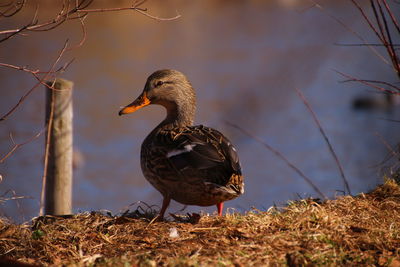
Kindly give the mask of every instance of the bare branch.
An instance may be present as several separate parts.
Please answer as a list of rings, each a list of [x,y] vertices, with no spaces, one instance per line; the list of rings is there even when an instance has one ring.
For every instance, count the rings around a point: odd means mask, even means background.
[[[334,45],[339,46],[374,46],[381,47],[386,45],[380,44],[373,44],[369,43],[363,44],[348,44],[334,43]],[[400,44],[393,44],[394,47],[396,47],[400,46]]]
[[[362,79],[358,80],[361,81],[369,83],[374,83],[381,84],[391,87],[396,90],[400,92],[400,87],[398,87],[392,84],[387,82],[374,80],[369,80]],[[351,82],[355,81],[354,79],[351,79],[342,81],[343,82]]]
[[[351,0],[353,3],[357,8],[371,29],[376,35],[382,43],[385,43],[385,41],[379,33],[378,31],[372,23],[366,14],[364,10],[355,0]]]
[[[4,63],[0,63],[0,66],[9,68],[17,70],[27,72],[25,73],[30,73],[39,83],[50,89],[58,91],[62,91],[62,89],[51,88],[40,76],[39,78],[39,74],[47,74],[53,76],[60,73],[64,72],[73,61],[75,59],[72,59],[63,66],[62,65],[59,69],[49,72],[43,72],[38,69],[34,70],[27,68],[29,67],[23,66],[18,66],[10,64]]]
[[[373,167],[375,167],[382,166],[390,160],[390,159],[395,158],[399,158],[399,152],[394,149],[393,148],[384,138],[384,137],[377,132],[373,133],[376,135],[389,151],[389,154],[385,156],[385,158],[378,164]],[[391,166],[391,168],[396,168],[400,163],[400,162],[397,162],[397,163]]]
[[[66,50],[69,51],[80,47],[85,43],[87,35],[86,27],[85,26],[84,21],[87,17],[87,14],[86,14],[81,17],[79,17],[80,25],[81,23],[82,36],[81,41],[76,45]]]
[[[6,120],[9,116],[10,115],[15,111],[22,102],[24,102],[27,97],[42,83],[38,82],[20,98],[18,102],[5,114],[0,118],[0,121],[2,121]]]
[[[373,133],[376,135],[385,146],[389,151],[392,155],[393,157],[397,157],[399,153],[395,151],[389,143],[384,139],[382,135],[381,135],[377,132]]]
[[[125,11],[130,10],[135,11],[150,18],[160,21],[167,21],[174,20],[180,17],[179,13],[176,16],[168,18],[163,18],[152,15],[147,12],[147,9],[139,7],[146,1],[136,1],[133,6],[129,7],[104,8],[94,9],[87,9],[87,7],[91,5],[94,0],[82,0],[80,3],[76,2],[74,7],[70,8],[70,2],[66,0],[67,4],[64,3],[61,10],[55,18],[39,24],[35,21],[32,22],[20,28],[16,29],[6,30],[0,31],[0,35],[7,35],[2,39],[0,39],[0,42],[4,41],[22,32],[27,31],[48,31],[53,29],[59,26],[65,22],[69,20],[78,19],[85,17],[88,13],[96,13],[120,11]],[[36,15],[33,17],[36,18]]]
[[[393,66],[399,77],[400,77],[400,69],[399,60],[394,47],[391,35],[388,24],[386,18],[385,13],[383,12],[381,4],[377,1],[380,12],[384,25],[388,41],[387,51],[392,61]]]
[[[158,20],[170,20],[178,18],[180,15],[170,18],[161,18],[153,16],[147,13],[146,9],[139,7],[146,1],[136,1],[132,7],[97,9],[86,9],[94,0],[88,0],[76,1],[74,7],[70,9],[70,1],[67,0],[63,1],[63,5],[57,16],[53,19],[41,24],[37,24],[37,20],[38,6],[36,9],[35,14],[32,19],[31,23],[19,29],[13,30],[0,31],[0,34],[6,35],[4,38],[0,39],[0,42],[4,41],[24,31],[47,31],[59,26],[67,20],[74,19],[78,19],[80,20],[83,36],[81,40],[77,46],[67,49],[66,46],[62,49],[58,57],[49,71],[45,72],[42,72],[38,70],[33,70],[26,68],[4,63],[0,63],[0,66],[7,67],[31,73],[38,82],[20,98],[18,102],[4,115],[0,117],[0,121],[3,121],[16,110],[19,105],[41,84],[50,87],[44,82],[52,75],[65,70],[72,61],[57,70],[54,70],[55,64],[57,64],[64,52],[82,46],[86,39],[86,31],[84,21],[88,13],[104,12],[113,11],[132,10],[140,12],[142,14]],[[41,74],[44,73],[44,77],[39,77],[38,74]],[[79,14],[76,16],[70,16],[74,14]]]
[[[317,186],[313,183],[311,179],[307,177],[304,173],[293,164],[281,153],[277,150],[272,147],[260,138],[256,136],[251,134],[251,133],[239,126],[230,122],[226,121],[224,122],[228,124],[228,125],[240,131],[247,136],[261,144],[273,153],[279,158],[281,159],[292,169],[308,183],[323,199],[327,199],[327,198]]]
[[[400,123],[400,120],[391,119],[385,118],[377,118],[379,119],[387,121],[392,122]]]
[[[15,1],[11,1],[8,3],[4,4],[0,4],[0,8],[7,7],[11,6],[14,2]]]
[[[37,138],[43,133],[44,129],[42,129],[42,130],[32,137],[28,139],[21,143],[16,143],[13,138],[12,133],[10,133],[10,139],[13,145],[12,149],[0,159],[0,164],[2,163],[9,157],[18,149],[22,146],[23,146],[31,142]]]
[[[382,43],[387,44],[387,36],[385,35],[386,33],[383,28],[381,18],[378,14],[376,7],[374,3],[374,0],[370,0],[370,4],[374,14],[375,20],[379,30],[379,35],[382,42]],[[368,25],[371,27],[371,26],[372,23]],[[379,3],[377,0],[377,4],[379,5]],[[364,18],[365,20],[365,15]],[[376,31],[378,31],[377,29]]]
[[[399,58],[396,53],[389,28],[385,13],[382,7],[381,1],[382,1],[385,8],[390,17],[393,24],[400,34],[400,29],[398,24],[389,6],[385,0],[377,0],[375,5],[374,0],[370,0],[370,3],[377,26],[376,28],[366,14],[363,8],[358,4],[356,0],[351,0],[354,5],[355,5],[370,28],[375,34],[386,49],[389,56],[392,62],[392,65],[396,72],[400,78],[400,69]]]
[[[395,95],[400,95],[400,92],[393,91],[379,86],[377,86],[371,82],[367,82],[367,80],[364,80],[358,79],[352,76],[348,75],[336,70],[334,70],[334,71],[343,76],[347,78],[351,81],[356,81],[363,84],[378,90],[383,92]],[[384,83],[383,81],[382,83]]]
[[[68,45],[68,39],[59,53],[57,58],[53,63],[49,71],[47,71],[43,77],[42,77],[38,83],[37,83],[21,97],[17,103],[4,115],[0,118],[0,122],[5,120],[22,104],[25,100],[39,85],[44,83],[49,77],[53,72],[55,67],[58,63],[62,56],[66,50]]]
[[[152,19],[159,21],[170,21],[175,20],[181,17],[180,13],[179,15],[178,13],[176,16],[168,18],[163,18],[151,15],[148,13],[139,9],[134,10],[141,14]]]
[[[351,196],[351,192],[350,187],[344,173],[344,171],[340,162],[324,130],[323,129],[321,124],[311,106],[299,88],[295,88],[296,92],[303,102],[311,114],[315,123],[316,123],[318,127],[320,132],[328,146],[329,150],[335,161],[338,168],[343,181],[346,189]]]
[[[135,6],[131,6],[133,7],[124,7],[110,8],[106,8],[88,9],[80,9],[76,10],[76,12],[91,13],[95,13],[110,12],[121,11],[132,10],[136,11],[137,10],[145,11],[146,9],[139,8]]]
[[[383,0],[383,2],[388,13],[391,18],[393,24],[397,30],[400,35],[400,27],[395,17],[394,17],[393,13],[386,0]]]
[[[138,2],[137,2],[131,7],[108,8],[90,9],[81,9],[76,11],[79,12],[90,13],[109,12],[118,11],[133,10],[152,19],[160,21],[169,21],[178,19],[182,15],[178,14],[174,17],[164,18],[159,17],[149,14],[145,8],[140,8],[140,4],[141,5],[147,1],[140,1]]]
[[[325,8],[313,0],[310,0],[314,5],[316,7],[326,14],[332,19],[342,26],[344,28],[355,36],[361,41],[365,44],[367,44],[367,42],[362,36],[352,29],[347,25],[335,16],[327,11]],[[389,65],[390,64],[388,60],[376,50],[373,46],[369,46],[367,45],[370,50],[381,60],[385,63]]]
[[[45,195],[45,191],[47,180],[47,172],[49,157],[49,153],[51,137],[51,131],[54,115],[54,98],[55,94],[51,94],[50,112],[48,120],[46,123],[47,124],[46,135],[45,151],[44,160],[44,167],[42,179],[41,197],[40,200],[40,209],[39,214],[40,216],[44,215]],[[53,88],[56,80],[54,80],[52,86]]]
[[[25,30],[31,26],[31,24],[27,24],[29,25],[26,25],[15,31],[10,32],[9,34],[4,37],[5,38],[0,39],[0,43],[1,42],[5,41],[20,33],[21,32],[25,31]],[[1,31],[0,34],[3,34]]]
[[[8,4],[1,6],[0,7],[5,7],[10,6],[7,10],[3,11],[0,11],[0,17],[11,17],[18,13],[20,11],[21,11],[24,6],[25,6],[26,0],[24,0],[21,2],[18,1],[14,4],[15,1],[13,1]],[[11,10],[15,9],[14,10],[14,11]],[[9,12],[11,13],[8,13]]]
[[[8,190],[0,196],[0,204],[4,204],[7,201],[12,200],[29,199],[33,199],[32,197],[28,196],[18,196],[14,190],[8,189],[10,190]],[[8,193],[9,194],[11,193],[12,196],[11,197],[7,197]],[[19,209],[20,207],[17,201],[17,205]]]
[[[0,66],[10,68],[17,70],[24,71],[32,74],[36,74],[40,72],[39,71],[38,69],[36,70],[32,70],[28,68],[25,66],[18,66],[10,64],[4,63],[0,63]]]

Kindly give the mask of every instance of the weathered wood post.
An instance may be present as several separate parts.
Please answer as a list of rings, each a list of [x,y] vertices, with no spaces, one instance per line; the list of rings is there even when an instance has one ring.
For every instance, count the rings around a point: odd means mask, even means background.
[[[48,85],[53,86],[55,90],[47,88],[46,99],[46,122],[48,123],[52,115],[53,118],[50,130],[50,139],[48,153],[48,160],[45,179],[45,214],[50,215],[62,215],[71,214],[72,204],[72,174],[73,138],[73,126],[72,94],[73,82],[57,78],[55,81],[47,82]]]

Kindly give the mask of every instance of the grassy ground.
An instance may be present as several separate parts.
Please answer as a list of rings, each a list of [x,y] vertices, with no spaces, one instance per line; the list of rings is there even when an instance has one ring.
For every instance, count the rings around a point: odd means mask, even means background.
[[[10,259],[32,264],[86,266],[137,266],[176,265],[185,266],[210,265],[214,266],[275,265],[332,265],[352,266],[367,265],[400,266],[400,186],[390,179],[372,192],[354,197],[348,196],[320,203],[312,200],[303,200],[290,203],[283,211],[271,210],[267,212],[253,211],[244,214],[228,214],[222,217],[204,216],[200,218],[191,217],[192,222],[151,222],[145,218],[132,218],[144,216],[139,210],[126,216],[114,217],[96,213],[75,215],[68,218],[44,218],[37,220],[30,225],[13,225],[4,220],[0,220],[0,254]]]

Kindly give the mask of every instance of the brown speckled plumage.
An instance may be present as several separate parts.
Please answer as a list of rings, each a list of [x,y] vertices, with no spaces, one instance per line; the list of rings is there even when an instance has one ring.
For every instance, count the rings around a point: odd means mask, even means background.
[[[192,127],[196,107],[194,90],[185,76],[180,72],[173,70],[159,70],[149,76],[142,94],[131,104],[120,111],[120,115],[133,112],[142,107],[151,104],[158,104],[164,106],[167,111],[167,116],[145,139],[141,148],[141,165],[144,176],[164,197],[163,206],[159,214],[161,220],[171,198],[183,204],[204,206],[217,205],[219,214],[222,215],[222,202],[236,198],[244,192],[244,184],[238,157],[235,149],[227,138],[218,131],[214,129],[200,125]]]

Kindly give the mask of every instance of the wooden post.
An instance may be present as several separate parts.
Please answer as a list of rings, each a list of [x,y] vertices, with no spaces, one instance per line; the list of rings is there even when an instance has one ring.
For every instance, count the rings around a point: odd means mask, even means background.
[[[50,130],[50,140],[49,144],[47,169],[45,171],[45,204],[44,206],[46,215],[62,215],[71,214],[72,204],[72,165],[73,143],[73,130],[72,121],[73,117],[72,102],[72,94],[73,82],[58,78],[53,82],[47,82],[51,87],[54,83],[55,90],[47,88],[46,99],[46,122],[49,122],[50,117],[53,117]]]

